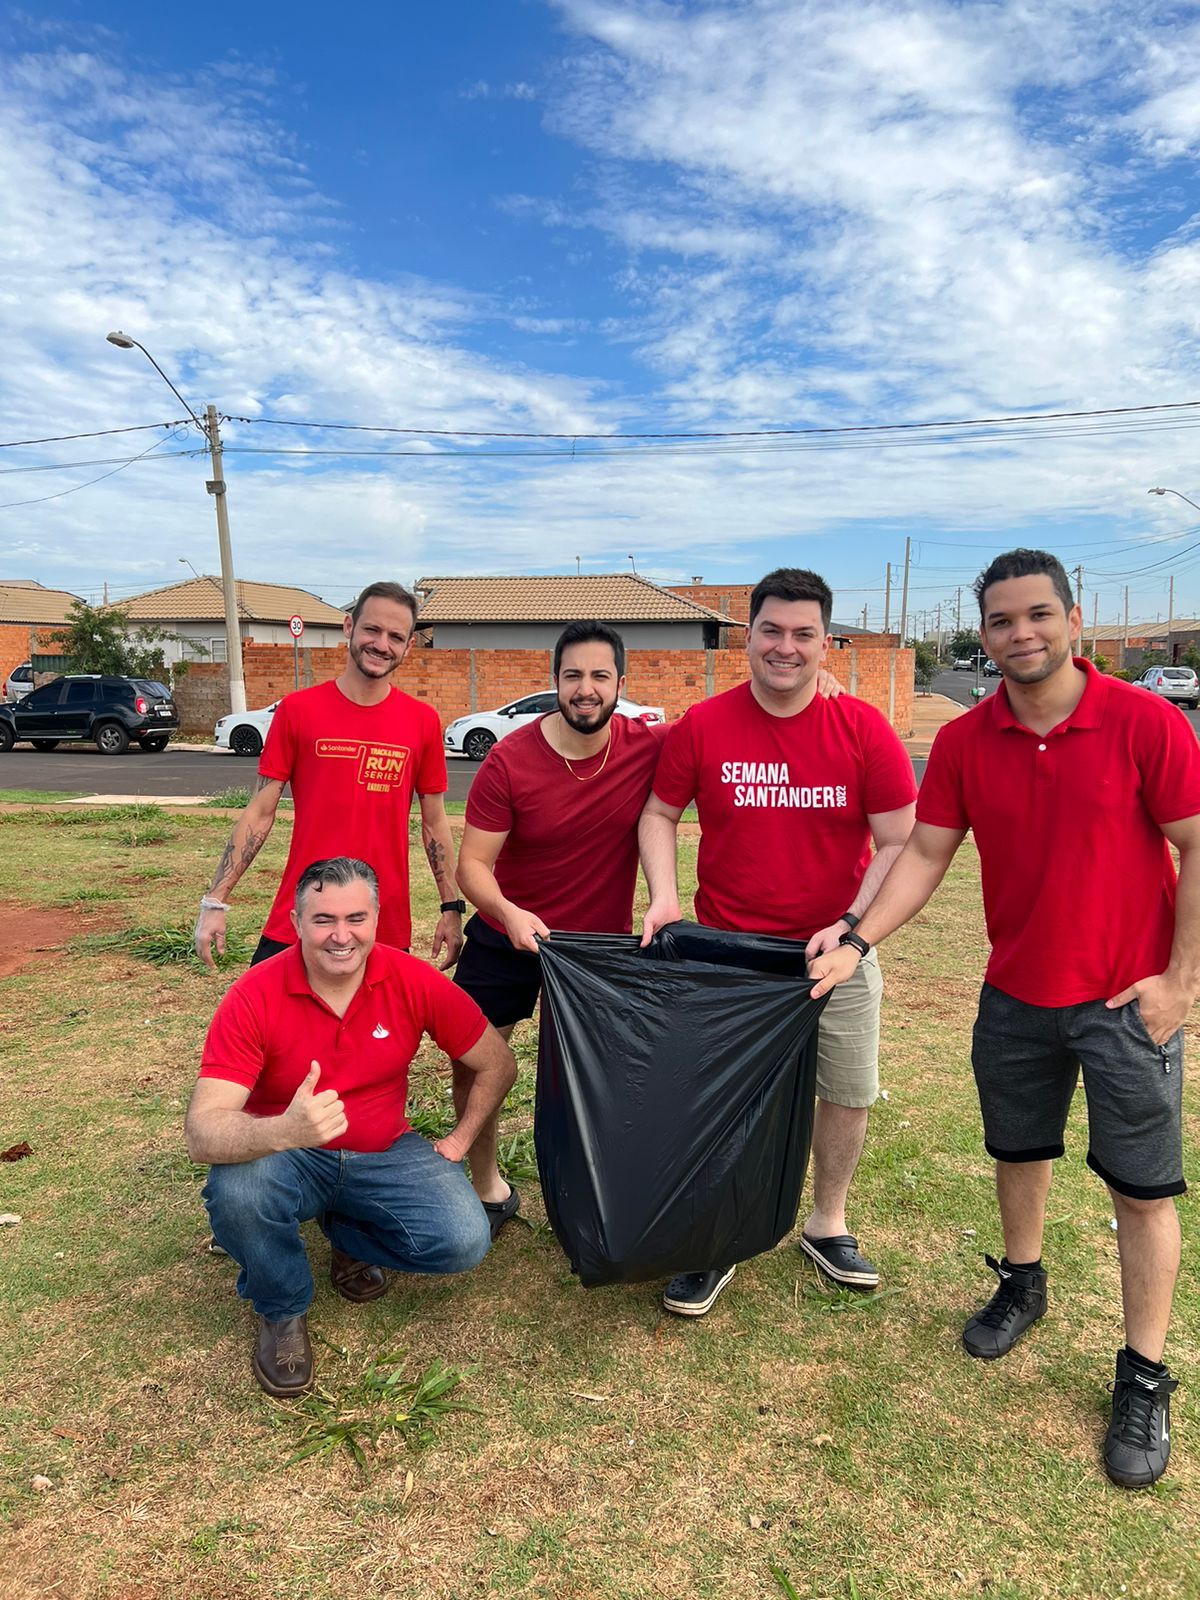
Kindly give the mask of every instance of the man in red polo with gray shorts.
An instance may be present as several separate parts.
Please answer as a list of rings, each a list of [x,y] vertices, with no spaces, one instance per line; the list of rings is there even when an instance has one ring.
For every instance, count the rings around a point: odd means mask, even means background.
[[[1046,1276],[1041,1257],[1046,1199],[1080,1068],[1088,1101],[1089,1165],[1107,1184],[1117,1221],[1126,1345],[1119,1353],[1103,1463],[1113,1482],[1143,1488],[1160,1478],[1169,1457],[1169,1396],[1177,1387],[1162,1359],[1181,1247],[1174,1197],[1186,1191],[1182,1165],[1182,1027],[1200,986],[1200,745],[1180,710],[1071,656],[1082,626],[1065,571],[1053,555],[1021,549],[996,558],[976,583],[983,645],[1004,675],[996,694],[939,732],[920,792],[915,830],[860,926],[812,965],[816,995],[853,975],[863,954],[925,906],[970,827],[978,847],[991,952],[974,1032],[973,1059],[988,1152],[993,1155],[1005,1247],[996,1294],[965,1326],[962,1340],[969,1354],[988,1361],[1004,1355],[1046,1309]],[[1181,853],[1178,882],[1167,841]]]

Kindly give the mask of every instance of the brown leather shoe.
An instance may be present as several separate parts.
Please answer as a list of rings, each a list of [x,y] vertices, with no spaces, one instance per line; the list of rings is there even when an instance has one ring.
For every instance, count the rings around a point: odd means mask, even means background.
[[[332,1287],[343,1297],[356,1305],[376,1300],[387,1293],[390,1285],[384,1270],[376,1264],[362,1262],[331,1246],[330,1277]]]
[[[297,1397],[307,1391],[313,1383],[313,1355],[304,1314],[277,1321],[271,1321],[264,1317],[259,1317],[259,1330],[252,1358],[252,1369],[259,1384],[270,1395],[283,1398]]]

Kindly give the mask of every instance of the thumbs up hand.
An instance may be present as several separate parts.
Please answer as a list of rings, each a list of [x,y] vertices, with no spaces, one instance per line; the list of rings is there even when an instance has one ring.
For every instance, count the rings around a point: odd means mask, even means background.
[[[297,1089],[287,1109],[280,1118],[286,1141],[284,1148],[315,1148],[323,1146],[346,1132],[348,1124],[343,1103],[337,1091],[332,1089],[317,1091],[316,1087],[321,1071],[319,1061],[313,1060],[308,1073]]]

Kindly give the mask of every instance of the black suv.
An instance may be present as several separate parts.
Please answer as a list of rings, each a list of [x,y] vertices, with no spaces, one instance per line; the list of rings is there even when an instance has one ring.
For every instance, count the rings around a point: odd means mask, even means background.
[[[62,676],[33,690],[18,703],[0,705],[0,752],[7,751],[18,741],[28,741],[39,751],[51,751],[61,742],[93,742],[102,753],[116,755],[127,752],[131,740],[137,740],[145,751],[158,752],[166,748],[171,732],[178,729],[181,721],[169,690],[157,681],[91,674]]]

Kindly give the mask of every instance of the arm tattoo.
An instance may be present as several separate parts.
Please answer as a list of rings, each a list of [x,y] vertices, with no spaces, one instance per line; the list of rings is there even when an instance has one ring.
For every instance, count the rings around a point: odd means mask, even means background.
[[[234,856],[234,844],[232,835],[225,847],[209,887],[209,893],[215,891],[227,874],[233,862]]]

